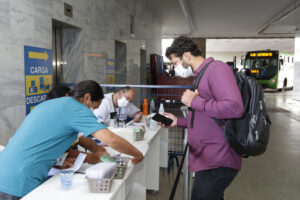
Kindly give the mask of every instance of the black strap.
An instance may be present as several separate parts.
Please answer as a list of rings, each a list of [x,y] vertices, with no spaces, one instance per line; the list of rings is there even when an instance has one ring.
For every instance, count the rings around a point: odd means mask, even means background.
[[[224,124],[220,119],[214,118],[213,118],[216,123],[223,129],[224,127],[223,128]]]
[[[205,72],[208,67],[213,61],[211,61],[207,63],[201,70],[198,74],[193,85],[193,91],[194,91],[198,88],[200,81],[202,78]],[[192,113],[191,118],[190,128],[193,128],[194,118],[195,112],[196,111],[192,109]]]
[[[188,143],[187,143],[185,148],[183,156],[179,167],[178,170],[175,181],[173,185],[171,193],[169,197],[169,200],[173,200],[176,192],[177,187],[180,177],[183,166],[185,159],[188,147],[189,147]]]

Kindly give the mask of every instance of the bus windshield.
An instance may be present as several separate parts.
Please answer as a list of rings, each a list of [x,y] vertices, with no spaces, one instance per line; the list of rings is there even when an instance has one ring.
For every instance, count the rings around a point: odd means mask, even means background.
[[[257,79],[270,79],[275,76],[278,70],[278,59],[276,58],[263,58],[259,57],[261,58],[247,58],[245,61],[245,68],[247,68],[251,70],[251,76],[255,77]]]

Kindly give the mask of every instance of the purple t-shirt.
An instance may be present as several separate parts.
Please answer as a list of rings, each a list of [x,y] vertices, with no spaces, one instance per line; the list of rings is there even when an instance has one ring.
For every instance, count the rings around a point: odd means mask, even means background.
[[[193,99],[191,107],[195,110],[195,114],[193,128],[190,128],[191,111],[189,111],[187,118],[178,118],[178,127],[188,127],[188,140],[190,147],[189,168],[192,172],[222,167],[228,167],[240,170],[241,166],[241,156],[232,149],[227,142],[223,131],[213,119],[214,118],[222,119],[239,118],[243,115],[244,109],[241,95],[232,70],[227,64],[219,61],[215,61],[210,64],[202,78],[198,87],[199,95]],[[198,68],[194,73],[195,77],[207,63],[214,60],[213,58],[207,58]]]

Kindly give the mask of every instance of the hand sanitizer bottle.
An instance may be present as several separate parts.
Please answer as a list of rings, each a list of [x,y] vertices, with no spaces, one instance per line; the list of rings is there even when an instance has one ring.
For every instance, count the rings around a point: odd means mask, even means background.
[[[164,109],[163,103],[160,103],[159,112],[159,114],[163,114],[165,112]]]

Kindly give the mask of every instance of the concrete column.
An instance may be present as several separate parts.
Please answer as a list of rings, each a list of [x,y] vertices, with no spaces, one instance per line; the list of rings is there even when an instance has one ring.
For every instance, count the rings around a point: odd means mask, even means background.
[[[300,33],[299,31],[296,35],[295,40],[295,51],[294,58],[295,62],[294,73],[294,80],[293,98],[296,100],[300,100]]]
[[[197,45],[202,54],[202,57],[206,58],[206,39],[204,38],[192,38],[192,39]]]

